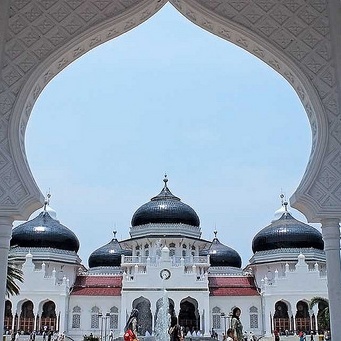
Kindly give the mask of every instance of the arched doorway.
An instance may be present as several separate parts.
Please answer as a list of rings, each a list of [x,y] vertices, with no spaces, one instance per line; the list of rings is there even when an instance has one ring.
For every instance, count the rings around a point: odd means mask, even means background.
[[[55,331],[58,329],[57,326],[57,317],[55,309],[55,303],[52,301],[48,301],[43,304],[40,322],[40,330],[48,330]]]
[[[152,333],[152,319],[151,304],[149,300],[143,297],[141,297],[133,301],[133,308],[136,308],[138,311],[138,322],[137,320],[138,328],[137,327],[138,334],[143,336],[146,335],[147,330],[151,335]]]
[[[192,298],[189,298],[191,297],[183,299],[180,303],[180,310],[178,318],[178,321],[179,325],[183,327],[187,334],[188,331],[200,330],[200,318],[198,310],[198,304],[196,300]]]
[[[321,333],[328,329],[329,329],[328,317],[329,313],[328,314],[327,313],[327,308],[329,312],[328,305],[329,304],[325,301],[323,301],[321,300],[318,304],[317,323],[317,329],[319,333]]]
[[[19,321],[19,330],[25,332],[23,333],[28,333],[34,330],[34,318],[35,318],[33,310],[34,307],[32,301],[27,301],[22,304],[22,306]]]
[[[307,303],[303,301],[299,301],[296,305],[296,312],[295,316],[296,326],[296,331],[300,332],[298,331],[310,332],[311,328],[311,323],[310,319],[309,308]]]
[[[282,301],[278,301],[275,305],[275,311],[273,319],[273,323],[274,329],[280,332],[284,332],[286,330],[290,330],[290,321],[288,311],[288,307],[286,303]]]
[[[5,303],[5,312],[4,329],[5,333],[6,331],[10,331],[12,328],[13,315],[12,310],[12,303],[8,300],[6,300]]]

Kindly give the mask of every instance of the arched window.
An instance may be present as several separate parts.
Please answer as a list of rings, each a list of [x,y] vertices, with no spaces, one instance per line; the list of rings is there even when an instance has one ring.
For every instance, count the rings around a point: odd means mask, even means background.
[[[79,306],[75,306],[72,311],[72,328],[80,328],[81,314],[81,308]]]
[[[183,250],[182,251],[182,257],[186,257],[187,253],[187,246],[188,245],[184,244],[182,246]]]
[[[254,306],[253,306],[251,307],[250,307],[249,311],[250,325],[250,329],[257,329],[258,327],[258,308]]]
[[[118,311],[119,313],[117,306],[116,308],[115,306],[110,309],[110,329],[118,329]]]
[[[144,247],[144,253],[145,257],[149,257],[149,244],[145,244]]]
[[[175,256],[175,243],[171,243],[169,244],[169,248],[170,252],[169,253],[171,257],[174,256]]]
[[[100,328],[99,327],[99,311],[100,311],[98,307],[96,306],[91,309],[91,328],[96,329]]]
[[[214,307],[212,310],[212,316],[213,328],[216,329],[221,329],[221,309],[218,307]]]

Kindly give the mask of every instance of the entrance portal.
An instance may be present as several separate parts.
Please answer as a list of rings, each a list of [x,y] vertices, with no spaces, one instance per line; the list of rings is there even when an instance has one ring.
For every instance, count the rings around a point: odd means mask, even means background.
[[[193,332],[195,330],[199,330],[200,328],[200,320],[199,313],[197,307],[197,301],[193,299],[189,298],[182,300],[180,304],[180,311],[178,319],[180,326],[184,327],[185,332],[187,333],[189,331]]]

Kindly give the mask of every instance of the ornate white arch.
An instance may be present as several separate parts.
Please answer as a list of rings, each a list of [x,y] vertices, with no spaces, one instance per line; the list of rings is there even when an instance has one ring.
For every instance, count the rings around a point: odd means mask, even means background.
[[[287,79],[298,95],[306,110],[312,128],[312,147],[310,159],[304,176],[296,192],[291,199],[292,205],[304,213],[310,222],[322,222],[327,257],[328,271],[329,293],[332,316],[335,306],[341,306],[339,222],[341,215],[341,124],[339,103],[341,99],[340,83],[341,79],[341,16],[340,1],[312,0],[170,0],[172,4],[191,21],[203,28],[245,49],[265,62]],[[156,13],[168,1],[162,0],[1,0],[0,5],[0,211],[0,258],[6,260],[12,219],[25,219],[43,203],[43,197],[34,180],[26,160],[24,140],[26,126],[33,106],[41,91],[52,78],[81,55],[104,42],[116,37],[135,27]],[[0,273],[5,273],[5,261],[0,263]],[[0,304],[0,321],[3,317],[3,305]],[[2,286],[0,295],[5,292]]]

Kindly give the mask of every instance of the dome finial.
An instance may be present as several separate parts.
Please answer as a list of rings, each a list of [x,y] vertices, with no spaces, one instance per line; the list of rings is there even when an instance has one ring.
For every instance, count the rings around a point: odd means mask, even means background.
[[[217,230],[215,228],[214,233],[215,238],[217,238]]]
[[[287,212],[288,214],[288,202],[286,201],[285,200],[283,204],[284,206],[286,214]]]
[[[51,205],[50,204],[50,199],[51,195],[50,192],[50,188],[49,191],[48,191],[44,202],[44,206],[43,211],[46,212],[47,210],[47,206]]]
[[[281,198],[281,204],[283,207],[284,202],[285,194],[284,196],[283,191],[281,188],[280,200]]]
[[[113,232],[114,239],[116,239],[116,237],[117,231],[115,229]]]
[[[168,177],[167,179],[167,174],[165,171],[163,182],[165,183],[164,187],[167,187]]]

